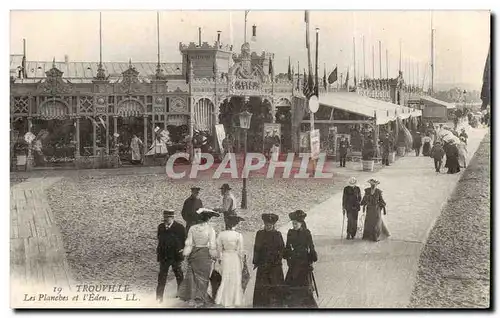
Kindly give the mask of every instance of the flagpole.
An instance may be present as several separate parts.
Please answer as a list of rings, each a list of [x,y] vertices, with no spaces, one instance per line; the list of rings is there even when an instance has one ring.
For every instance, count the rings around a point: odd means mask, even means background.
[[[157,39],[158,53],[157,51],[158,59],[158,68],[160,68],[160,36],[159,31],[160,33],[159,24],[159,11],[157,11]]]
[[[434,37],[433,18],[433,13],[431,10],[431,86],[430,93],[431,91],[431,96],[433,95],[434,83]]]
[[[381,80],[382,76],[382,64],[381,47],[381,42],[379,39],[379,77]]]
[[[402,69],[402,41],[400,38],[399,45],[400,50],[399,59],[399,70],[401,73]]]
[[[386,49],[386,77],[388,80],[389,76],[389,64],[388,53],[388,49]]]
[[[354,67],[354,87],[358,86],[357,85],[356,80],[356,54],[355,41],[355,37],[353,37],[353,51]]]
[[[372,45],[372,77],[374,80],[375,76],[374,74],[375,70],[375,63],[374,65],[375,61],[374,50],[374,45]]]
[[[365,57],[365,39],[364,34],[362,38],[363,50],[363,79],[366,79]]]
[[[249,12],[249,10],[245,10],[244,21],[244,44],[247,43],[247,16]]]

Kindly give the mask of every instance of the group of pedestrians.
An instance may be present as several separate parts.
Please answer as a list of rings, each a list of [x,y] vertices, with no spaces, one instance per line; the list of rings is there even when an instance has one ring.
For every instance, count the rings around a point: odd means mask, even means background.
[[[181,223],[174,221],[175,213],[172,209],[163,212],[164,221],[158,227],[157,261],[161,264],[156,294],[158,302],[162,302],[169,268],[172,267],[177,283],[177,297],[195,307],[221,306],[226,308],[241,307],[245,305],[243,296],[250,277],[246,262],[246,255],[244,249],[243,235],[237,231],[237,225],[245,219],[236,214],[236,203],[229,184],[225,184],[221,187],[222,207],[214,209],[204,208],[199,196],[200,188],[196,187],[191,188],[191,196],[185,200],[181,214],[186,222],[186,228]],[[311,233],[307,228],[305,221],[307,214],[300,210],[288,214],[294,227],[289,230],[285,244],[280,232],[274,226],[279,219],[278,215],[271,213],[261,214],[264,226],[256,235],[254,247],[253,268],[257,271],[253,302],[253,307],[258,308],[304,307],[311,308],[317,307],[313,292],[315,285],[312,264],[318,260]],[[225,230],[217,234],[210,223],[210,219],[224,215]],[[285,277],[283,271],[283,258],[288,263],[288,270]],[[183,273],[181,264],[186,260],[186,271]]]
[[[467,156],[467,142],[468,136],[464,128],[462,129],[460,134],[441,125],[439,131],[433,135],[428,131],[423,139],[418,131],[413,138],[413,147],[416,156],[420,156],[420,151],[422,148],[422,155],[430,157],[434,160],[434,166],[436,173],[440,173],[443,165],[443,160],[446,155],[446,161],[443,167],[448,168],[447,173],[450,174],[454,174],[460,172],[460,168],[466,168]]]
[[[365,189],[362,197],[361,190],[357,185],[357,181],[355,177],[351,177],[349,181],[349,185],[345,187],[343,191],[342,208],[344,216],[347,216],[347,229],[346,238],[350,240],[354,239],[357,233],[358,227],[358,218],[360,210],[362,209],[363,217],[361,217],[363,229],[362,239],[376,242],[390,236],[390,234],[381,215],[387,215],[386,203],[383,197],[382,192],[377,186],[381,183],[373,178],[367,181],[371,186]]]

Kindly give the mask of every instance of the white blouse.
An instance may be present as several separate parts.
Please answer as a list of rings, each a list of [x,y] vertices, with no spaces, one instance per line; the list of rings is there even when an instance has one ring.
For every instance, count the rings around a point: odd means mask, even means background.
[[[197,224],[190,227],[187,238],[185,242],[185,247],[183,253],[184,256],[188,256],[192,251],[193,247],[208,247],[210,252],[210,256],[215,256],[217,246],[216,243],[216,237],[215,230],[207,223],[200,223],[202,224]]]
[[[217,252],[220,259],[224,253],[232,253],[236,252],[241,256],[243,256],[243,238],[242,234],[233,230],[226,230],[218,234],[217,241]]]

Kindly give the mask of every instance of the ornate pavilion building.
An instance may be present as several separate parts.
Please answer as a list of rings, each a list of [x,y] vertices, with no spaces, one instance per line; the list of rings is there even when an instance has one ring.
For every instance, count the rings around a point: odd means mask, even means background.
[[[249,151],[259,151],[262,147],[264,123],[281,123],[282,151],[299,151],[300,132],[309,130],[308,113],[303,93],[301,76],[275,76],[272,66],[274,55],[265,51],[260,54],[251,51],[248,43],[243,44],[239,53],[234,52],[232,47],[218,42],[179,44],[182,63],[103,62],[97,63],[64,61],[40,62],[28,60],[26,54],[11,56],[10,66],[11,144],[28,132],[45,137],[43,154],[49,162],[70,162],[78,168],[95,167],[113,167],[118,164],[115,149],[126,152],[132,136],[136,135],[142,140],[145,154],[153,143],[157,129],[168,129],[172,143],[179,144],[200,131],[209,132],[213,146],[217,148],[214,125],[223,123],[226,133],[232,133],[239,146],[238,114],[246,108],[253,114],[249,137]],[[316,128],[321,130],[322,144],[328,142],[329,131],[336,125],[341,133],[344,126],[371,125],[377,133],[379,125],[388,125],[399,117],[406,119],[420,116],[421,112],[404,106],[410,99],[410,94],[421,94],[405,86],[401,76],[395,79],[363,81],[351,92],[340,92],[320,83],[320,109],[316,115]],[[27,161],[31,164],[31,153]]]

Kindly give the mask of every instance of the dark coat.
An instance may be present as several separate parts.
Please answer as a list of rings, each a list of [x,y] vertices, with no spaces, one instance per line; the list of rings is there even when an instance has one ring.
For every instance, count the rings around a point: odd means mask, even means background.
[[[420,148],[422,145],[422,138],[420,134],[416,134],[413,138],[413,146],[414,150],[416,148]]]
[[[198,209],[203,207],[202,201],[198,198],[194,198],[190,196],[189,198],[184,201],[184,204],[182,209],[181,214],[183,218],[186,223],[186,231],[188,231],[191,226],[197,224],[199,220],[199,216],[196,212]]]
[[[344,141],[341,140],[339,143],[339,153],[342,155],[348,154],[347,153],[349,147],[349,143],[347,139],[344,139]]]
[[[317,261],[318,259],[312,239],[311,232],[307,229],[302,229],[297,230],[291,229],[288,232],[284,256],[288,263],[289,268],[285,280],[285,284],[288,289],[286,300],[287,307],[317,308],[317,304],[313,296],[312,267],[312,263]]]
[[[261,230],[257,232],[255,240],[253,264],[257,266],[257,270],[254,294],[253,299],[253,308],[276,307],[283,307],[283,291],[284,277],[282,265],[282,261],[285,245],[281,233],[275,230],[269,231]]]
[[[430,156],[435,159],[438,160],[442,160],[445,154],[445,152],[441,146],[442,145],[434,145],[431,150]]]
[[[157,261],[170,261],[179,262],[183,260],[182,252],[181,254],[180,250],[184,249],[186,237],[186,231],[184,226],[178,222],[174,221],[172,225],[167,229],[165,223],[159,224],[157,233],[158,243],[156,251],[157,253]]]
[[[392,139],[388,137],[384,137],[382,140],[382,148],[385,154],[391,152],[392,148]]]
[[[356,212],[360,210],[361,195],[360,188],[356,186],[353,187],[349,186],[345,186],[343,192],[343,209],[347,210],[348,212],[351,211],[356,211]]]

